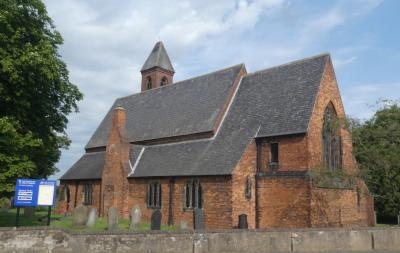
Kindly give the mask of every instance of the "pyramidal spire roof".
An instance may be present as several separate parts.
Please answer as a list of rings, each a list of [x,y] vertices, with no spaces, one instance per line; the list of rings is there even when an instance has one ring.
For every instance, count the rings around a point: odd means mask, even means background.
[[[150,69],[154,67],[159,67],[165,70],[172,71],[170,72],[175,72],[168,55],[164,46],[162,42],[160,41],[155,44],[155,45],[149,56],[145,62],[141,70],[142,71],[144,71]]]

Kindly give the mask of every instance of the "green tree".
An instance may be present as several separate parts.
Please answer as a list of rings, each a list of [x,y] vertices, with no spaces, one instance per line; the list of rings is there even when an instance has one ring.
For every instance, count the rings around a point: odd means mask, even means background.
[[[351,120],[350,128],[352,132],[354,148],[354,153],[359,164],[361,171],[370,190],[375,196],[375,207],[380,217],[392,217],[398,214],[400,210],[400,108],[398,104],[394,102],[382,101],[385,103],[376,112],[372,118],[364,122],[356,120]]]
[[[72,112],[78,110],[77,103],[83,96],[75,85],[70,82],[66,65],[58,53],[58,48],[63,42],[61,35],[57,32],[51,19],[48,15],[44,4],[39,0],[1,0],[0,5],[0,117],[8,117],[14,121],[15,129],[22,139],[31,136],[31,138],[40,140],[43,145],[36,145],[34,151],[29,157],[30,163],[26,162],[31,177],[44,178],[56,171],[55,163],[59,160],[61,148],[68,148],[69,140],[65,132],[68,120],[67,115]]]
[[[11,197],[15,186],[15,182],[17,178],[28,177],[32,175],[37,166],[33,163],[32,158],[36,152],[37,148],[41,148],[43,144],[40,139],[34,138],[31,132],[23,134],[19,131],[21,128],[15,120],[7,117],[2,117],[0,120],[0,197]]]

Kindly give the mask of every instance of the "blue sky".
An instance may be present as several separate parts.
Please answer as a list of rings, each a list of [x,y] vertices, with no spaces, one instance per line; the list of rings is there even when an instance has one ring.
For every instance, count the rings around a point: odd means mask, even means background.
[[[64,43],[59,52],[69,68],[71,81],[78,86],[86,97],[79,103],[80,113],[70,115],[67,132],[72,141],[69,150],[64,150],[57,166],[61,171],[52,177],[59,178],[84,152],[84,146],[116,98],[138,92],[140,88],[140,69],[155,43],[159,40],[163,41],[176,71],[174,81],[181,80],[244,62],[249,72],[326,52],[331,54],[347,115],[363,119],[370,117],[375,109],[371,107],[379,98],[400,99],[400,14],[400,1],[392,0],[313,1],[307,0],[260,0],[220,1],[212,0],[192,1],[172,0],[132,1],[122,0],[117,2],[105,0],[45,0],[48,11],[58,30],[64,38]]]

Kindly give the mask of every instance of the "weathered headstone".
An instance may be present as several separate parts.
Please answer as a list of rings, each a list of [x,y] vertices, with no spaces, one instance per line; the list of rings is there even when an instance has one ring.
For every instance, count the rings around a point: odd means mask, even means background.
[[[151,217],[151,230],[160,230],[161,228],[161,217],[162,217],[161,213],[159,209],[156,209],[153,213]]]
[[[0,212],[8,212],[11,207],[11,200],[7,198],[3,198],[5,199],[0,199]]]
[[[193,213],[194,217],[193,219],[194,223],[194,229],[197,230],[203,230],[204,228],[204,214],[203,209],[197,208],[195,208]]]
[[[35,207],[27,206],[29,207],[24,207],[24,217],[33,217],[34,214],[36,209]]]
[[[119,212],[117,208],[112,207],[108,209],[108,225],[107,229],[109,230],[113,230],[118,229]]]
[[[185,220],[181,220],[180,225],[180,229],[183,230],[188,230],[188,222]]]
[[[88,207],[81,205],[79,205],[74,209],[73,214],[73,226],[80,227],[82,227],[86,225],[88,218]]]
[[[90,208],[90,209],[87,222],[86,221],[86,226],[89,227],[90,227],[94,226],[96,221],[97,215],[97,209],[95,208]]]
[[[141,222],[141,211],[139,207],[137,205],[132,208],[130,218],[130,225],[129,229],[132,230],[138,230],[140,222]]]
[[[239,229],[248,229],[247,215],[246,214],[243,214],[239,215],[239,223],[238,225]]]
[[[398,225],[400,226],[400,212],[397,216]]]

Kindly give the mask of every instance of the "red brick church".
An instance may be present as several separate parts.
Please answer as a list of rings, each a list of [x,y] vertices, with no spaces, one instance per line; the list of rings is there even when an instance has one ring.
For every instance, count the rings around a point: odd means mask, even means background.
[[[194,210],[203,210],[205,229],[226,228],[238,228],[238,215],[246,214],[249,228],[289,228],[312,227],[365,226],[374,224],[373,200],[364,182],[358,176],[358,168],[352,152],[351,136],[344,123],[345,114],[330,55],[324,54],[281,65],[251,73],[247,73],[244,63],[178,82],[173,81],[174,69],[162,43],[158,41],[142,68],[141,92],[117,98],[85,147],[85,153],[60,179],[62,191],[59,201],[59,212],[70,212],[78,205],[82,204],[97,208],[100,216],[105,216],[109,207],[117,207],[123,217],[128,218],[133,206],[140,206],[144,222],[149,223],[152,212],[158,208],[162,213],[162,224],[178,225],[182,222],[193,225]]]

